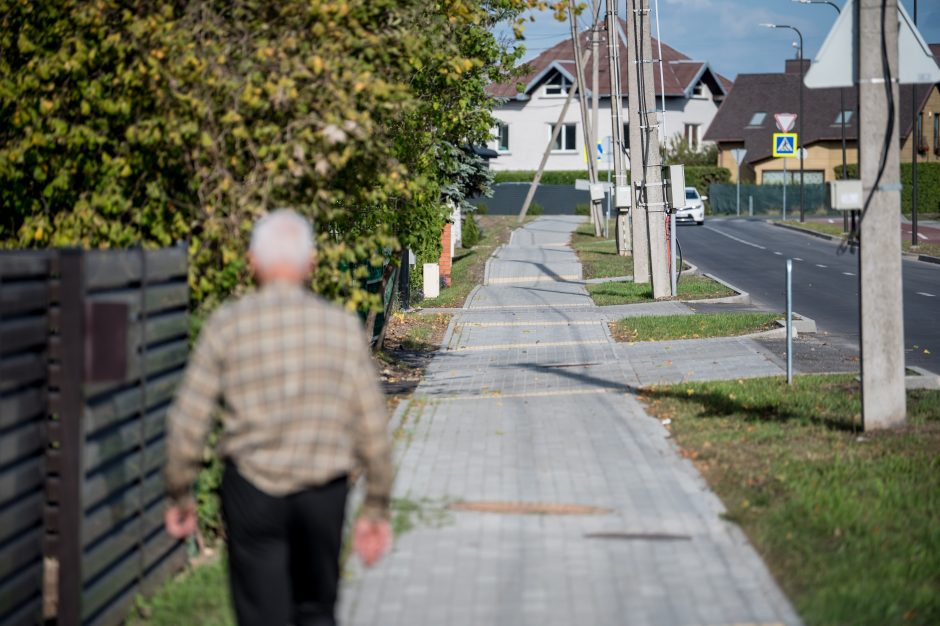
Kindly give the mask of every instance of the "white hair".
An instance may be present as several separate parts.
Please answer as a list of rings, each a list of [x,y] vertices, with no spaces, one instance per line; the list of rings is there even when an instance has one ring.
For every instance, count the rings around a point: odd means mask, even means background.
[[[315,247],[312,225],[308,220],[292,209],[278,209],[266,215],[257,221],[253,229],[250,244],[250,251],[257,266],[263,269],[279,264],[287,264],[295,266],[299,270],[307,270]]]

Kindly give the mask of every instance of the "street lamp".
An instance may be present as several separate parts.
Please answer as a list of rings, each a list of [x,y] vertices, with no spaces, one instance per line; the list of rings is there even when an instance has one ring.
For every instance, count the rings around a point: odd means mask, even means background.
[[[804,139],[803,131],[803,94],[804,88],[803,84],[804,74],[804,49],[802,33],[796,27],[789,25],[764,23],[759,26],[774,29],[788,29],[796,32],[799,38],[800,83],[799,92],[798,130],[800,145]],[[800,222],[805,222],[804,189],[804,152],[801,148],[799,152],[800,160]]]
[[[846,121],[845,117],[844,88],[840,88],[840,113],[839,117],[841,122],[842,171],[842,180],[847,179],[847,158],[846,135]],[[837,14],[841,14],[841,10],[839,6],[834,3],[827,0],[793,0],[793,2],[804,4],[828,5],[835,9]],[[844,215],[844,230],[848,231],[848,215]],[[853,216],[853,224],[854,222],[854,214]]]

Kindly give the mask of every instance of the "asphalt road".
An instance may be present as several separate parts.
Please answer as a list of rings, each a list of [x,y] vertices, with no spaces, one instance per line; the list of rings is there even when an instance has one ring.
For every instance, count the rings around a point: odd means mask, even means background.
[[[786,311],[785,259],[794,258],[793,279],[794,311],[816,320],[819,332],[828,332],[834,342],[857,349],[859,337],[858,257],[854,249],[841,250],[837,243],[774,226],[763,220],[707,218],[705,225],[680,227],[677,231],[683,257],[704,272],[711,273],[750,293],[754,303],[768,309]],[[904,319],[906,361],[908,365],[916,365],[940,374],[940,265],[904,259],[903,264]]]

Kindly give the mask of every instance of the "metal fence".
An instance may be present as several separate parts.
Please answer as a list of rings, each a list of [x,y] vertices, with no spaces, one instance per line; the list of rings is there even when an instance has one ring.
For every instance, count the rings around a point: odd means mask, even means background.
[[[784,202],[784,186],[775,184],[756,185],[752,184],[740,184],[740,215],[767,216],[782,217]],[[721,183],[709,185],[708,200],[713,215],[736,215],[739,211],[737,203],[738,185]],[[805,214],[821,215],[838,214],[830,209],[826,185],[820,184],[806,184],[804,188]],[[792,216],[798,216],[800,200],[800,188],[798,184],[786,186],[786,194],[787,220]]]
[[[161,471],[165,456],[164,415],[182,374],[188,351],[186,252],[183,247],[156,251],[63,251],[0,254],[0,374],[0,481],[15,468],[17,492],[5,488],[0,493],[12,494],[0,509],[0,535],[7,537],[9,528],[19,528],[15,538],[0,540],[0,573],[16,568],[9,578],[0,578],[0,624],[36,624],[42,599],[61,625],[121,624],[137,593],[147,593],[185,562],[184,546],[163,533],[164,488]],[[43,555],[49,567],[45,577],[56,582],[42,593]],[[5,452],[15,444],[20,452],[11,466]],[[17,542],[16,559],[7,559],[3,550]],[[20,437],[12,438],[9,424],[15,424]],[[37,518],[33,506],[44,512]]]

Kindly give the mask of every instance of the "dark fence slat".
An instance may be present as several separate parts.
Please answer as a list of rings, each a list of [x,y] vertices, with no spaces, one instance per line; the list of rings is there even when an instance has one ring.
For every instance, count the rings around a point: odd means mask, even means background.
[[[0,467],[5,466],[28,456],[38,456],[42,451],[43,440],[38,421],[24,423],[19,427],[6,431],[0,438]]]
[[[88,251],[86,258],[86,283],[89,290],[111,289],[141,282],[143,270],[141,251],[137,250],[115,251],[96,251]],[[181,247],[158,250],[149,250],[145,252],[146,258],[147,280],[152,283],[164,282],[174,278],[183,278],[184,283],[187,270],[187,250]]]
[[[48,282],[35,282],[4,284],[0,292],[0,314],[6,317],[44,310],[48,308],[50,296],[50,287]]]
[[[37,417],[45,411],[46,394],[44,387],[34,386],[15,391],[0,398],[0,429],[8,428],[20,422]]]
[[[100,538],[114,526],[122,522],[136,512],[141,502],[148,503],[163,494],[164,485],[161,473],[156,473],[146,479],[139,485],[135,485],[117,494],[111,499],[100,504],[95,511],[86,516],[82,530],[82,544],[88,546]]]
[[[182,375],[182,371],[174,371],[148,381],[145,389],[139,384],[116,393],[106,398],[98,398],[94,404],[86,407],[84,418],[86,434],[91,435],[101,429],[121,421],[137,413],[143,408],[151,408],[171,400]],[[147,407],[141,407],[145,397],[146,397]]]
[[[129,454],[120,461],[106,466],[103,470],[94,473],[85,480],[83,487],[83,496],[86,508],[95,507],[110,495],[138,479],[141,474],[147,475],[157,469],[162,467],[165,457],[165,439],[158,439],[141,452]]]
[[[0,392],[5,392],[29,385],[40,383],[45,380],[47,373],[47,366],[44,356],[40,353],[25,353],[0,359]]]
[[[149,413],[143,420],[143,425],[139,419],[129,422],[118,428],[100,436],[89,437],[85,449],[85,473],[91,473],[101,465],[115,459],[123,454],[136,449],[156,434],[162,432],[166,412],[166,408],[160,408]]]
[[[38,491],[34,491],[25,495],[17,496],[11,496],[11,503],[0,510],[0,542],[6,541],[11,537],[31,526],[38,526],[42,520],[43,508],[43,501],[42,494]]]
[[[28,493],[33,490],[40,489],[44,478],[44,474],[41,459],[37,456],[23,461],[0,472],[0,493],[4,499],[13,499]]]
[[[48,318],[44,315],[33,316],[8,320],[0,319],[0,355],[10,354],[28,349],[43,351],[48,337]]]
[[[41,561],[42,540],[40,532],[32,531],[25,533],[0,549],[0,581],[6,578],[13,572],[24,568]]]
[[[5,282],[14,279],[44,277],[48,275],[52,256],[50,251],[18,250],[14,251],[4,251],[0,257],[0,280]]]
[[[104,540],[85,553],[83,577],[86,582],[96,578],[126,552],[136,545],[141,537],[147,536],[157,524],[162,525],[165,505],[162,501],[156,501],[142,515],[133,517]]]
[[[161,374],[171,370],[183,368],[188,356],[188,341],[183,338],[178,341],[164,344],[156,348],[149,349],[139,358],[129,358],[125,380],[117,382],[89,384],[85,387],[87,398],[93,404],[99,402],[104,394],[115,391],[142,378]],[[136,347],[129,347],[129,356],[136,354]]]
[[[100,292],[88,296],[88,301],[117,302],[127,304],[131,315],[139,315],[143,306],[145,311],[149,314],[153,314],[172,309],[181,309],[188,306],[188,287],[186,283],[172,283],[149,286],[144,289],[143,299],[139,288]]]
[[[5,626],[35,626],[40,622],[42,609],[42,597],[33,597],[18,609],[6,616],[0,615],[0,622]]]
[[[42,562],[22,570],[16,575],[0,584],[0,623],[6,624],[4,615],[19,609],[21,605],[39,595],[41,591],[42,575]]]

